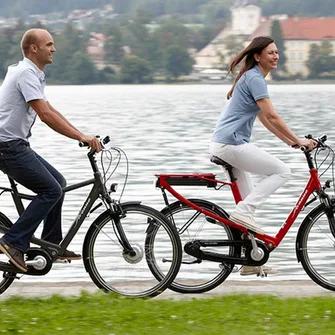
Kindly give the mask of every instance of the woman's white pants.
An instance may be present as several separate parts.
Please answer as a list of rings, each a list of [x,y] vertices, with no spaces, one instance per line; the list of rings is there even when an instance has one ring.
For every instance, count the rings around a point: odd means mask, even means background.
[[[220,158],[234,167],[233,171],[239,187],[242,199],[237,205],[235,211],[243,215],[249,216],[253,216],[256,209],[273,193],[287,181],[291,175],[291,171],[289,167],[279,159],[265,151],[250,143],[246,143],[241,145],[229,145],[215,142],[211,142],[210,147],[210,153]],[[266,177],[254,187],[253,184],[251,174],[262,175]]]

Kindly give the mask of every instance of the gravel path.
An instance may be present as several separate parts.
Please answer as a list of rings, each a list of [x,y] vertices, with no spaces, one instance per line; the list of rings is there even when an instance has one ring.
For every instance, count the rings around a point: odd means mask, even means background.
[[[324,289],[313,282],[309,280],[305,280],[269,281],[265,279],[257,279],[259,280],[241,281],[227,281],[212,291],[203,294],[193,295],[187,295],[179,294],[168,290],[154,299],[173,299],[206,298],[214,296],[232,294],[265,294],[283,297],[300,297],[323,296],[335,296],[335,292]],[[83,290],[91,294],[99,291],[92,282],[79,282],[41,283],[17,282],[12,283],[11,287],[0,296],[0,300],[4,300],[14,296],[31,297],[48,297],[56,294],[64,296],[78,296]]]

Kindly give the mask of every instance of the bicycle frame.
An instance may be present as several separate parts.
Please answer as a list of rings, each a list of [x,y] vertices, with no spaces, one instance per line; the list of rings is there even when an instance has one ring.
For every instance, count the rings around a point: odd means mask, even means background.
[[[109,195],[106,190],[103,184],[101,174],[94,158],[94,153],[90,152],[88,155],[94,174],[94,178],[68,186],[62,189],[64,193],[93,184],[92,188],[79,212],[67,233],[59,245],[38,238],[34,236],[32,237],[31,242],[42,247],[52,250],[52,256],[55,256],[59,253],[63,253],[78,231],[100,194],[106,199],[110,199]],[[3,190],[1,194],[5,192],[10,192],[19,215],[24,211],[24,206],[21,200],[33,200],[35,196],[25,194],[18,192],[17,186],[14,180],[8,176],[11,187],[10,188],[0,187],[0,190]],[[96,208],[91,211],[92,213],[97,207]],[[5,229],[9,231],[9,228]]]
[[[164,190],[166,190],[180,201],[211,218],[237,229],[248,235],[248,232],[246,228],[221,216],[215,214],[205,209],[198,206],[184,197],[173,188],[169,180],[174,180],[173,185],[205,185],[208,187],[216,187],[217,184],[226,185],[230,187],[236,204],[242,200],[236,179],[229,182],[215,179],[215,175],[210,173],[205,174],[156,174],[157,180],[156,186],[160,188],[163,194],[164,199],[167,204],[167,197]],[[309,152],[305,152],[305,154],[309,168],[310,176],[303,191],[283,224],[275,236],[258,234],[255,235],[258,239],[264,241],[270,251],[271,250],[275,249],[283,239],[295,221],[298,215],[307,203],[308,199],[313,192],[317,192],[318,195],[321,201],[325,202],[326,205],[329,205],[329,198],[321,185],[317,170],[314,166],[312,159]],[[187,178],[190,181],[186,182]]]

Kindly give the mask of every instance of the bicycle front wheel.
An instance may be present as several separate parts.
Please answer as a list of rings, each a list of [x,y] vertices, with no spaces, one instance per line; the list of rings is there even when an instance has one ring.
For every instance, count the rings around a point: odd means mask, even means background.
[[[84,262],[86,270],[95,284],[103,290],[117,293],[125,296],[136,297],[153,297],[163,292],[171,283],[177,274],[180,266],[182,253],[180,239],[175,229],[165,217],[158,210],[139,204],[129,204],[121,204],[123,213],[120,219],[122,228],[129,243],[135,252],[134,256],[125,253],[118,236],[115,224],[111,219],[110,213],[107,211],[102,214],[93,222],[86,235],[83,250]],[[147,256],[154,252],[158,257],[169,259],[164,278],[156,279],[152,274],[149,267],[149,263],[156,260]],[[146,238],[149,230],[152,225],[160,227],[160,233],[154,245],[148,244]]]
[[[305,271],[312,280],[319,285],[329,290],[335,291],[335,237],[333,233],[335,230],[335,222],[333,212],[328,218],[324,205],[319,205],[308,214],[301,224],[297,237],[296,246],[297,259],[300,260]]]
[[[207,217],[202,213],[194,209],[179,201],[176,201],[161,211],[176,227],[180,237],[183,246],[188,242],[196,240],[233,240],[234,236],[233,231],[227,226]],[[200,260],[183,252],[182,263],[178,274],[169,288],[180,293],[202,293],[211,290],[221,284],[230,274],[234,268],[234,264],[229,264]],[[226,216],[225,212],[218,206],[210,202],[199,199],[188,199],[198,206],[207,210],[217,215]],[[226,247],[208,247],[203,250],[226,255],[235,255],[238,251],[231,245]],[[166,263],[156,261],[151,263],[152,271],[157,278],[164,276],[165,270],[164,268]],[[155,239],[155,234],[160,232],[157,226],[152,233],[150,238]]]
[[[14,281],[15,277],[16,274],[14,273],[2,272],[2,276],[0,273],[0,294],[4,293],[12,283]],[[0,211],[0,236],[1,238],[4,234],[6,230],[6,228],[10,228],[12,226],[12,222],[2,213]],[[8,258],[3,254],[1,254],[0,257],[0,262],[8,263]]]

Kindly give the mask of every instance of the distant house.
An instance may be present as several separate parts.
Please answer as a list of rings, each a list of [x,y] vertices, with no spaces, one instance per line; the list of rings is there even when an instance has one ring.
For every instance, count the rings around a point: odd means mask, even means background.
[[[226,42],[227,38],[233,36],[237,44],[241,45],[241,50],[244,46],[244,43],[254,31],[258,28],[261,21],[261,8],[253,5],[247,5],[246,1],[241,2],[237,1],[235,6],[231,8],[232,18],[232,22],[228,25],[206,46],[196,54],[195,59],[196,63],[194,66],[195,70],[201,71],[205,69],[220,68],[223,66],[223,58],[225,63],[230,62],[227,58],[227,51]]]
[[[306,66],[306,61],[308,60],[310,48],[313,43],[320,44],[321,42],[326,40],[331,42],[333,46],[333,52],[335,56],[335,17],[319,18],[295,17],[291,17],[279,21],[285,42],[286,67],[288,74],[300,74],[304,76],[308,75],[308,70]],[[250,37],[250,40],[255,37],[261,35],[270,35],[273,19],[269,18],[267,21],[262,23]]]
[[[285,44],[286,66],[287,73],[291,75],[298,74],[304,76],[308,75],[308,69],[305,64],[308,59],[310,48],[313,43],[319,44],[323,41],[327,40],[331,42],[333,46],[333,51],[335,56],[335,17],[320,18],[290,17],[286,15],[280,15],[264,18],[261,15],[261,9],[253,5],[249,5],[247,1],[236,1],[235,7],[231,8],[232,14],[232,23],[220,32],[216,38],[196,54],[195,59],[196,63],[194,68],[197,72],[205,69],[222,68],[226,68],[231,59],[229,56],[227,46],[227,39],[232,37],[240,47],[241,51],[255,36],[270,35],[272,24],[274,20],[279,20],[283,34]]]

